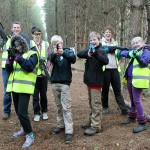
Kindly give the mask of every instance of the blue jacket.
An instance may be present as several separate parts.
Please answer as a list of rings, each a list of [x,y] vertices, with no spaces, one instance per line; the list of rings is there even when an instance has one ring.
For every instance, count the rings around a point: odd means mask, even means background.
[[[150,62],[150,51],[148,49],[144,49],[142,54],[139,56],[135,58],[132,58],[130,62],[129,63],[128,67],[126,69],[125,73],[125,77],[132,77],[133,62],[134,59],[137,59],[138,62],[140,67],[147,67]],[[122,51],[120,52],[122,53],[120,53],[122,57],[130,58],[129,53],[131,51],[124,50]]]

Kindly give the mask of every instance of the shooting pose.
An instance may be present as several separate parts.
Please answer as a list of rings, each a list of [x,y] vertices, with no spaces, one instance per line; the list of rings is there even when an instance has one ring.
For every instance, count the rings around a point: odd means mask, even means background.
[[[70,85],[72,81],[72,77],[71,64],[75,63],[76,61],[76,57],[73,51],[69,48],[63,48],[63,41],[61,37],[57,35],[54,35],[51,39],[51,43],[54,49],[51,53],[51,61],[53,65],[53,67],[51,75],[51,79],[52,89],[55,101],[57,108],[57,127],[52,130],[53,134],[57,134],[65,130],[65,143],[69,143],[72,142],[73,138],[73,124],[71,108],[71,102]]]
[[[109,103],[108,105],[109,97],[109,89],[111,83],[113,90],[115,97],[115,99],[117,103],[120,108],[122,116],[123,115],[127,115],[128,113],[127,108],[125,104],[124,99],[121,92],[121,87],[120,74],[119,74],[121,70],[119,64],[119,58],[118,56],[119,52],[116,48],[114,49],[113,48],[109,50],[102,49],[108,53],[109,62],[108,65],[105,66],[104,75],[104,85],[102,89],[102,93],[101,98],[103,109],[103,114],[108,114],[109,112]],[[114,35],[114,31],[112,27],[108,26],[104,28],[103,32],[103,36],[101,40],[102,47],[103,46],[115,46],[117,45],[117,43],[113,38]]]
[[[107,65],[109,61],[107,55],[107,53],[102,50],[102,47],[100,43],[100,34],[96,32],[91,32],[89,36],[90,44],[89,49],[87,50],[82,50],[77,53],[78,58],[82,58],[86,59],[84,77],[84,82],[87,86],[88,90],[89,104],[90,104],[91,112],[89,115],[89,120],[84,124],[81,127],[85,129],[84,134],[87,135],[94,135],[97,133],[102,131],[102,109],[100,97],[101,89],[103,85],[103,80],[104,76],[103,69],[103,65]]]
[[[147,120],[144,114],[144,110],[141,97],[142,95],[142,89],[146,89],[149,88],[149,82],[150,62],[150,52],[147,45],[146,47],[144,41],[141,37],[136,37],[132,39],[131,44],[135,50],[128,51],[126,50],[121,51],[121,56],[123,57],[130,58],[130,60],[125,72],[123,83],[127,84],[128,91],[130,96],[131,106],[131,107],[128,119],[122,122],[122,124],[126,125],[132,123],[136,121],[136,117],[139,125],[133,129],[133,133],[138,133],[144,131],[142,130],[146,130],[146,124]]]
[[[37,69],[39,64],[37,52],[32,50],[29,51],[29,47],[27,43],[28,40],[26,35],[23,37],[18,35],[14,35],[11,39],[11,46],[9,50],[8,58],[6,62],[6,69],[11,72],[9,78],[7,86],[7,92],[11,92],[13,97],[13,101],[16,113],[20,122],[21,126],[21,130],[13,134],[14,138],[22,135],[26,135],[26,140],[22,146],[24,148],[26,148],[30,146],[34,141],[34,137],[32,133],[32,129],[29,117],[28,116],[28,108],[30,97],[30,95],[34,93],[35,84],[37,76]]]

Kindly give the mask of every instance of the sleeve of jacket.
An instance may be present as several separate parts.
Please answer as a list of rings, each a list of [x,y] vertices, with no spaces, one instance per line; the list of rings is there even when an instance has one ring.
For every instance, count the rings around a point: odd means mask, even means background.
[[[50,54],[50,58],[49,56],[51,62],[54,63],[56,59],[57,56],[54,52],[53,50]]]
[[[38,59],[36,54],[32,54],[34,55],[31,55],[29,59],[26,59],[21,56],[20,57],[18,62],[21,67],[26,71],[28,72],[32,72],[37,64],[38,63]]]
[[[76,61],[76,56],[73,51],[74,50],[72,50],[68,48],[66,49],[64,49],[63,56],[64,57],[71,63],[74,64]]]
[[[101,50],[99,50],[95,52],[92,56],[99,60],[102,64],[103,62],[103,65],[107,65],[109,62],[109,60],[107,56],[107,53]]]
[[[136,57],[136,58],[139,63],[141,67],[147,67],[150,62],[150,51],[147,49],[145,49],[143,53],[138,57]]]
[[[130,58],[129,53],[131,51],[123,50],[120,52],[121,57]]]
[[[87,59],[88,57],[88,50],[82,50],[78,51],[77,55],[79,58],[83,58]]]

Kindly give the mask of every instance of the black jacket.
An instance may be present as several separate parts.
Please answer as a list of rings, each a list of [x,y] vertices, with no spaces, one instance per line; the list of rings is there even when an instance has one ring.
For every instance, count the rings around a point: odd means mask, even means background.
[[[77,55],[80,58],[85,58],[86,60],[85,64],[84,81],[85,84],[95,86],[102,86],[103,82],[103,71],[102,69],[103,65],[107,65],[109,61],[108,56],[107,58],[107,53],[103,51],[100,45],[95,48],[95,52],[93,53],[92,57],[89,57],[88,54],[88,50],[83,50],[78,52]]]
[[[72,77],[71,64],[75,63],[76,61],[76,57],[74,53],[71,49],[67,48],[62,49],[64,50],[63,55],[56,55],[52,50],[51,54],[50,59],[53,65],[52,73],[51,74],[51,81],[52,85],[54,83],[58,83],[70,85],[71,81],[72,81]]]

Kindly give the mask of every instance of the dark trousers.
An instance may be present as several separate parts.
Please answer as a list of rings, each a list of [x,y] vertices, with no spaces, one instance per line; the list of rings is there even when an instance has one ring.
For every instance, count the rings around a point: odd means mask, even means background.
[[[28,108],[29,104],[30,94],[16,93],[13,92],[12,94],[13,98],[14,105],[16,113],[18,116],[20,123],[24,130],[26,134],[28,134],[32,132],[32,129],[29,117],[28,116]]]
[[[11,102],[12,104],[11,93],[10,92],[6,92],[6,91],[8,80],[10,74],[9,70],[8,72],[5,68],[2,68],[2,75],[3,79],[4,91],[4,103],[3,101],[4,107],[3,106],[4,110],[4,113],[10,114],[11,112]]]
[[[37,77],[36,83],[35,85],[35,89],[33,97],[33,102],[34,114],[40,114],[41,111],[42,113],[47,112],[47,83],[48,85],[47,78],[45,77]],[[39,99],[39,95],[40,93],[40,97]]]
[[[121,88],[120,75],[117,69],[106,69],[104,73],[104,78],[102,92],[102,104],[103,108],[107,108],[109,107],[108,102],[109,88],[111,83],[115,97],[116,98],[120,96],[122,96],[121,93]]]

